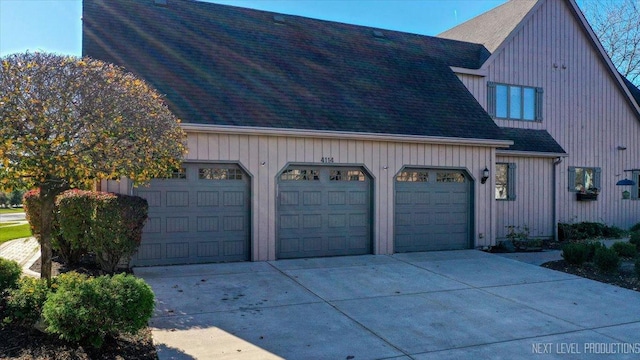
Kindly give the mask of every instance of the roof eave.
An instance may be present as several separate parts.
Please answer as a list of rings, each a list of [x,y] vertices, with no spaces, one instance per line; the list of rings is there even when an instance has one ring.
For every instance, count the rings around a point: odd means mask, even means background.
[[[426,143],[444,145],[461,145],[487,147],[503,147],[513,145],[513,141],[509,140],[494,139],[462,138],[426,136],[395,134],[387,134],[316,130],[292,129],[240,126],[182,123],[181,127],[187,132],[210,133],[243,135],[284,136],[312,138],[332,138],[375,141],[394,142]]]
[[[496,149],[496,155],[508,156],[529,157],[541,157],[550,158],[567,157],[570,155],[567,153],[545,152],[524,151],[520,150]]]

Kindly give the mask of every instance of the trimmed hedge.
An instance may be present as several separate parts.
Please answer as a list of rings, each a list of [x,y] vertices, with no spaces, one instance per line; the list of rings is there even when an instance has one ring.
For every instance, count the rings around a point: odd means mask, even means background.
[[[571,240],[582,240],[600,238],[621,238],[626,234],[625,230],[619,228],[614,226],[608,226],[602,223],[590,222],[583,222],[574,224],[564,223],[558,223],[558,236],[560,241]]]
[[[630,233],[630,237],[629,241],[630,243],[635,245],[639,252],[640,250],[640,231],[634,231]]]
[[[637,250],[635,245],[627,242],[616,242],[611,247],[620,257],[624,257],[631,258],[635,257],[637,253]]]
[[[40,193],[38,189],[34,190],[31,190],[25,193],[23,197],[23,208],[25,212],[26,219],[30,225],[33,236],[40,242],[41,226],[42,219],[41,214],[41,208]]]
[[[605,272],[613,272],[618,270],[620,263],[620,259],[618,255],[615,250],[604,247],[596,250],[593,261],[599,269]]]
[[[570,243],[562,246],[562,256],[565,261],[571,264],[582,265],[588,258],[590,249],[588,244],[584,243]]]
[[[140,244],[143,229],[148,213],[148,202],[141,197],[103,192],[84,191],[75,189],[65,191],[56,198],[56,205],[52,237],[52,245],[65,262],[72,264],[77,263],[82,253],[91,252],[96,253],[96,259],[102,270],[108,273],[114,273],[120,261],[129,257],[136,251]],[[40,199],[38,190],[34,190],[25,194],[25,204],[28,218],[34,235],[39,239],[40,233]]]
[[[104,271],[111,273],[115,271],[120,260],[131,256],[137,249],[141,242],[142,232],[148,214],[148,202],[141,197],[107,193],[95,193],[96,207],[95,216],[92,220],[91,230],[92,236],[90,245],[91,249],[95,251],[97,260]]]
[[[18,286],[18,282],[22,273],[22,269],[18,263],[14,261],[0,258],[0,297],[4,291],[17,288]]]
[[[56,199],[56,215],[59,226],[60,240],[54,243],[54,247],[68,264],[74,264],[78,262],[83,253],[85,253],[89,247],[92,219],[95,206],[94,202],[91,196],[92,192],[74,189],[63,192]]]
[[[83,343],[89,343],[95,347],[99,347],[103,344],[105,337],[112,336],[122,333],[134,333],[145,327],[152,314],[154,306],[154,296],[150,287],[142,280],[129,275],[120,274],[112,277],[106,276],[84,279],[77,277],[73,279],[60,281],[57,290],[49,296],[44,305],[42,312],[43,317],[47,325],[47,332],[58,335],[61,339]]]
[[[40,319],[43,306],[47,298],[50,289],[45,279],[38,279],[30,277],[24,277],[19,280],[18,287],[10,291],[6,298],[6,312],[7,316],[2,321],[6,323],[15,323],[28,326],[35,324]]]

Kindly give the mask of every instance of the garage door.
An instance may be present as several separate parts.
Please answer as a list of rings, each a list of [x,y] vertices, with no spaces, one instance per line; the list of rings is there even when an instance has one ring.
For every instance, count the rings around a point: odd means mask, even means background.
[[[277,210],[278,214],[277,249],[277,257],[281,259],[345,255],[370,254],[372,250],[371,231],[371,179],[362,168],[307,166],[290,166],[281,173],[278,179],[278,195]]]
[[[406,252],[461,249],[467,249],[471,247],[471,218],[470,214],[471,182],[468,177],[463,171],[438,169],[405,169],[395,176],[395,252]]]
[[[249,260],[250,249],[249,244],[250,212],[249,177],[239,166],[231,164],[185,164],[169,178],[152,180],[149,187],[139,187],[133,192],[149,201],[149,217],[143,232],[142,242],[138,252],[131,261],[133,265],[183,264]]]

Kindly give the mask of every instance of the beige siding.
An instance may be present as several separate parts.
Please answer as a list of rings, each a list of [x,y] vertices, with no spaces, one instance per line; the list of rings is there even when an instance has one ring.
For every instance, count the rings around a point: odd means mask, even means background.
[[[275,260],[276,228],[276,191],[277,174],[290,163],[306,163],[321,164],[320,157],[333,157],[336,165],[345,164],[363,165],[374,178],[374,225],[373,232],[375,254],[389,254],[393,252],[394,176],[403,166],[450,167],[466,169],[474,178],[478,178],[485,166],[491,167],[495,157],[493,148],[449,145],[439,145],[332,139],[318,139],[291,137],[188,133],[189,152],[186,161],[228,161],[237,162],[247,170],[252,177],[252,259],[257,260]],[[491,245],[495,237],[495,230],[491,223],[496,211],[492,205],[493,188],[489,181],[484,185],[474,182],[475,225],[473,231],[476,246]],[[480,232],[483,238],[479,239]]]
[[[508,232],[508,226],[515,226],[521,229],[529,227],[529,236],[539,238],[553,238],[554,233],[553,214],[553,159],[544,158],[511,157],[497,156],[496,163],[512,163],[516,165],[515,174],[515,200],[496,200],[496,215],[497,240],[504,240]]]
[[[624,189],[615,185],[618,180],[631,176],[624,169],[640,168],[640,124],[631,106],[601,57],[565,1],[547,0],[541,5],[504,48],[498,50],[485,66],[488,74],[487,78],[459,75],[482,105],[486,107],[486,81],[491,81],[544,88],[543,120],[539,122],[496,120],[498,126],[540,129],[546,129],[570,155],[558,166],[557,185],[558,189],[557,200],[559,221],[596,221],[627,227],[640,220],[640,200],[621,200],[621,193]],[[568,190],[568,166],[602,167],[602,191],[597,202],[577,202],[574,193]],[[536,205],[521,201],[517,213],[533,213],[538,210]],[[531,182],[530,191],[547,195],[540,183]],[[539,168],[533,167],[527,177],[538,178],[544,171],[544,166]],[[627,150],[617,150],[617,146],[625,146]]]

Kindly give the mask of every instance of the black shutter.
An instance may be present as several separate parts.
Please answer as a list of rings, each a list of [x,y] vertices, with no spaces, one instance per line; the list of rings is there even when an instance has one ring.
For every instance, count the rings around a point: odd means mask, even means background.
[[[516,167],[517,167],[515,163],[510,163],[508,164],[507,173],[507,200],[515,200],[516,198],[516,194],[515,190],[516,186]]]
[[[574,167],[568,167],[568,191],[575,192],[576,192],[575,186],[576,176],[576,168]]]
[[[496,114],[496,84],[493,82],[488,82],[487,85],[487,113],[493,118],[495,118]]]
[[[536,88],[535,105],[535,120],[540,122],[543,118],[543,89],[541,88]]]

